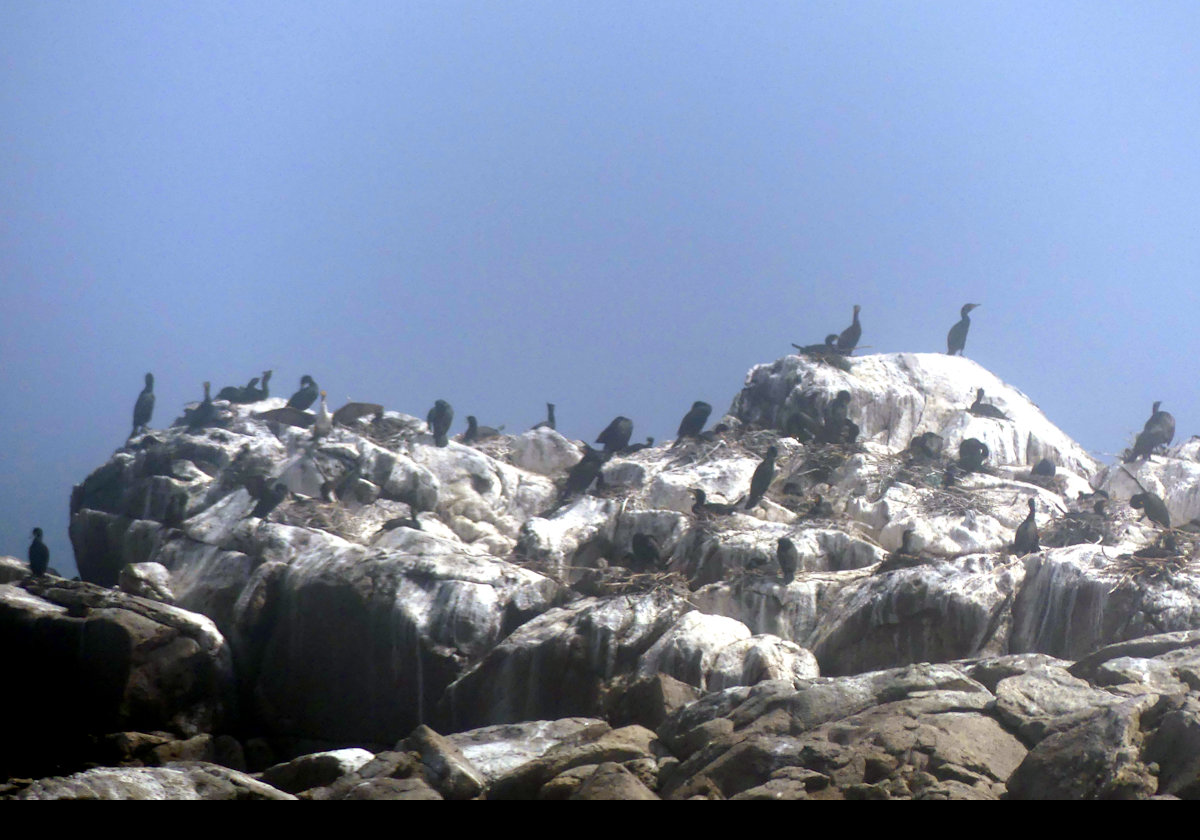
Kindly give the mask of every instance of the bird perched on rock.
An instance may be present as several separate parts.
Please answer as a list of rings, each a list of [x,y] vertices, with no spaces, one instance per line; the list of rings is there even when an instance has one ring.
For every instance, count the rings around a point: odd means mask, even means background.
[[[661,566],[661,552],[658,544],[653,536],[637,532],[632,538],[631,545],[631,568],[635,571],[645,572],[653,570]]]
[[[217,394],[216,399],[223,400],[235,403],[243,402],[242,397],[246,392],[254,390],[259,382],[259,377],[253,377],[245,387],[237,386],[227,386],[221,389]]]
[[[313,426],[313,437],[320,437],[328,434],[332,431],[333,421],[332,414],[328,411],[327,404],[327,393],[324,391],[320,391],[320,404]]]
[[[1031,470],[1031,475],[1047,478],[1053,478],[1056,474],[1056,466],[1053,461],[1047,458],[1042,458]]]
[[[768,449],[763,459],[757,467],[752,477],[749,494],[744,508],[748,510],[757,506],[769,488],[775,474],[775,463],[778,453],[778,448],[772,444]]]
[[[586,492],[593,482],[601,477],[601,469],[610,456],[585,444],[583,458],[569,469],[565,485],[559,497],[560,504],[574,495]]]
[[[28,558],[33,576],[40,577],[46,573],[49,563],[49,550],[43,541],[43,532],[41,528],[34,528],[32,532],[33,540],[28,549]]]
[[[730,515],[736,511],[739,503],[728,504],[708,502],[705,490],[694,488],[689,491],[693,494],[695,501],[692,508],[693,514],[702,517],[713,515]]]
[[[261,383],[261,387],[247,386],[238,399],[233,401],[240,403],[248,403],[257,402],[269,398],[269,381],[274,371],[268,370],[263,372]],[[252,379],[252,383],[259,381]]]
[[[961,442],[959,448],[959,466],[965,470],[972,472],[980,470],[990,453],[987,445],[975,438],[970,438]]]
[[[915,529],[909,528],[902,533],[901,544],[898,550],[887,555],[876,570],[874,574],[880,574],[898,569],[916,566],[922,564],[922,559],[917,551],[913,546],[915,539]]]
[[[933,432],[928,431],[915,437],[910,441],[908,448],[909,456],[915,459],[936,460],[940,458],[943,452],[945,443],[944,438]]]
[[[836,343],[836,348],[838,352],[844,355],[851,355],[858,344],[862,333],[862,329],[859,318],[861,306],[856,304],[853,308],[853,315],[852,324],[843,331],[838,337]]]
[[[799,566],[798,551],[790,538],[784,537],[778,539],[776,557],[785,583],[791,583],[794,579]]]
[[[1035,517],[1036,503],[1031,497],[1028,501],[1029,512],[1027,517],[1018,527],[1016,531],[1013,546],[1013,553],[1021,556],[1040,551],[1039,538]]]
[[[685,415],[679,426],[676,439],[671,448],[677,446],[687,438],[698,438],[712,411],[712,405],[702,401],[696,401],[691,408]]]
[[[1131,461],[1149,457],[1157,447],[1169,445],[1173,439],[1175,431],[1175,420],[1170,413],[1158,410],[1162,401],[1157,401],[1153,404],[1151,417],[1146,422],[1142,432],[1138,435],[1131,453],[1125,460],[1126,464]]]
[[[983,402],[984,394],[984,389],[978,387],[975,400],[968,410],[972,415],[1005,420],[1011,419],[1005,413],[993,405],[989,404]]]
[[[617,454],[626,455],[634,453],[649,448],[653,448],[655,441],[654,437],[647,437],[646,441],[642,443],[631,444],[619,450]]]
[[[553,430],[556,428],[555,411],[555,405],[551,403],[547,403],[547,419],[536,424],[531,428],[533,429],[548,428]]]
[[[311,376],[306,374],[300,378],[300,389],[293,394],[287,403],[287,407],[303,410],[309,409],[316,401],[320,393],[318,386]]]
[[[288,495],[288,487],[282,482],[275,482],[259,499],[251,515],[253,517],[265,519]]]
[[[1145,516],[1153,523],[1167,529],[1171,528],[1169,511],[1161,497],[1154,493],[1148,491],[1130,496],[1130,506],[1134,509],[1143,510]]]
[[[604,452],[609,453],[616,452],[628,446],[634,424],[630,419],[623,416],[618,416],[602,431],[595,441],[604,445]]]
[[[190,411],[185,408],[186,424],[190,431],[194,431],[212,423],[216,418],[217,412],[210,395],[211,384],[206,380],[203,384],[204,398],[200,405]]]
[[[801,346],[794,343],[791,345],[801,353],[808,355],[821,356],[835,355],[839,353],[837,343],[839,338],[838,334],[828,334],[823,344],[814,344]]]
[[[462,437],[462,442],[467,443],[477,440],[483,440],[497,437],[502,433],[497,429],[486,426],[479,426],[474,415],[467,416],[468,428]]]
[[[446,400],[438,399],[427,415],[427,423],[430,431],[434,436],[437,447],[446,447],[448,443],[447,434],[453,419],[453,409]]]
[[[859,433],[859,427],[849,419],[848,415],[851,399],[850,391],[843,390],[838,392],[834,400],[826,409],[826,417],[821,436],[822,442],[843,444],[855,442]]]
[[[975,308],[979,308],[980,304],[968,303],[961,308],[961,319],[951,327],[947,336],[948,350],[948,355],[963,354],[970,323],[969,312]]]
[[[153,411],[155,400],[155,396],[153,392],[154,378],[153,373],[146,373],[145,378],[145,384],[136,401],[133,413],[133,426],[130,437],[136,435],[140,429],[144,430],[148,427]]]

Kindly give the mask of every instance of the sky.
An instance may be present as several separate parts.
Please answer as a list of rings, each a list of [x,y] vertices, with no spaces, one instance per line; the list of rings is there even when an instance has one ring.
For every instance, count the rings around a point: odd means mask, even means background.
[[[0,9],[0,552],[24,558],[32,526],[44,527],[54,568],[75,574],[67,530],[70,490],[123,445],[145,372],[156,374],[155,427],[168,425],[209,379],[216,389],[274,369],[273,394],[288,396],[308,372],[329,392],[332,407],[356,398],[422,417],[439,397],[484,424],[520,431],[543,419],[545,402],[556,402],[560,432],[589,441],[617,414],[634,419],[634,438],[668,440],[695,399],[725,411],[751,368],[849,326],[852,304],[862,304],[863,352],[940,351],[963,303],[977,302],[966,353],[1035,400],[1051,420],[1104,461],[1129,444],[1157,400],[1178,419],[1177,441],[1200,430],[1195,372],[1200,166],[1200,5],[1193,2],[602,2],[57,2],[9,0]]]

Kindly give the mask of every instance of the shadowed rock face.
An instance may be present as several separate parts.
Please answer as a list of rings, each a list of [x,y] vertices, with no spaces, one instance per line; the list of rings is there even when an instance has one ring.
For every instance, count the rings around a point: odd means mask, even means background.
[[[727,416],[699,439],[610,457],[590,491],[562,500],[567,473],[583,456],[582,446],[547,428],[489,440],[484,447],[432,446],[423,421],[393,412],[349,413],[318,441],[307,430],[255,417],[284,401],[230,408],[221,428],[152,430],[84,480],[72,494],[71,538],[83,577],[106,586],[154,573],[154,586],[136,588],[208,616],[228,641],[243,726],[257,733],[345,744],[393,744],[423,722],[442,731],[619,713],[657,724],[672,716],[678,769],[625,765],[587,782],[615,754],[601,750],[546,790],[554,798],[645,788],[657,795],[813,796],[834,788],[848,796],[997,796],[1017,762],[1008,737],[1029,748],[1101,703],[1109,687],[1010,662],[1019,653],[1078,659],[1107,644],[1200,626],[1200,583],[1188,568],[1137,566],[1131,555],[1159,535],[1123,502],[1139,489],[1123,470],[1102,469],[1024,396],[970,360],[930,354],[894,354],[825,361],[795,355],[753,369]],[[1179,523],[1200,514],[1200,447],[1191,442],[1128,466],[1147,491],[1161,494]],[[93,619],[97,643],[111,637],[108,664],[92,686],[103,707],[128,706],[124,688],[140,647],[124,624]],[[379,777],[363,771],[327,787],[326,798],[460,796],[431,777]],[[799,415],[825,419],[842,390],[847,418],[859,427],[857,443],[803,443],[783,433]],[[672,680],[721,711],[694,723],[675,707],[630,711],[651,679]],[[936,434],[949,454],[967,437],[985,442],[992,453],[980,471],[945,480],[947,455],[908,452],[914,436]],[[1090,507],[1091,480],[1113,495],[1097,545],[1071,544],[1068,517]],[[1033,499],[1041,532],[1068,536],[1020,559],[1006,552]],[[944,745],[946,758],[916,767],[878,740],[906,744],[905,725]],[[776,476],[753,511],[743,508],[756,466],[776,447]],[[903,687],[911,664],[949,695],[924,706]],[[53,661],[79,640],[66,628],[31,635]],[[911,529],[919,550],[903,569],[879,565]],[[796,545],[797,573],[785,582],[774,558],[783,537]],[[739,509],[729,515],[697,517],[692,490]],[[980,387],[1009,419],[977,417],[967,410]],[[639,568],[633,546],[636,537],[655,540],[661,565]],[[846,740],[833,722],[856,716],[871,738]],[[974,684],[970,665],[930,666],[969,659],[998,663]],[[826,727],[770,754],[768,736],[813,732]],[[1172,671],[1154,690],[1183,691],[1186,673]],[[278,484],[289,492],[262,517],[261,499]],[[1047,457],[1057,466],[1054,477],[1032,476],[1030,467]],[[217,726],[186,714],[170,731]],[[971,741],[995,743],[994,755],[970,757]],[[129,719],[91,717],[86,726],[125,727]],[[870,768],[854,777],[836,769],[844,758]],[[1141,714],[1138,732],[1157,733],[1158,718]],[[1185,769],[1176,769],[1175,788],[1190,791]],[[500,790],[534,791],[525,780]],[[761,725],[761,741],[739,737]],[[1007,709],[999,718],[978,704]]]

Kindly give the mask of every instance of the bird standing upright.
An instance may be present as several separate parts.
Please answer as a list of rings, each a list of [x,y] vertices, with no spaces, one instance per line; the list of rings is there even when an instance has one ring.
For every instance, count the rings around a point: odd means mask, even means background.
[[[970,326],[969,312],[975,308],[979,308],[980,304],[967,303],[960,310],[961,320],[952,326],[947,337],[948,355],[962,354],[964,349],[968,331]]]
[[[33,576],[39,577],[45,574],[48,568],[49,560],[49,551],[43,540],[43,532],[41,528],[34,528],[32,533],[33,539],[28,551],[28,557]]]
[[[133,415],[133,426],[130,437],[137,434],[140,429],[145,430],[152,416],[155,399],[153,391],[154,377],[152,373],[145,373],[145,387],[140,393],[135,404]]]
[[[852,324],[843,331],[838,337],[836,343],[836,348],[838,352],[844,355],[851,355],[858,343],[861,337],[862,329],[859,318],[861,306],[856,304],[853,308],[853,315]]]

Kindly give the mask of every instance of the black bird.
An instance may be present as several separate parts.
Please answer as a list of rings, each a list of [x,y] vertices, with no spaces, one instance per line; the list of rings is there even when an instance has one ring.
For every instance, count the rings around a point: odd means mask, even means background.
[[[838,392],[834,400],[827,408],[824,428],[821,435],[823,442],[838,443],[855,443],[859,432],[859,427],[849,419],[848,414],[851,398],[850,391],[843,390]]]
[[[288,496],[288,487],[282,482],[275,482],[258,501],[250,516],[264,519]]]
[[[989,404],[983,402],[984,394],[984,389],[980,388],[977,391],[975,400],[968,410],[972,414],[976,416],[987,417],[997,419],[1009,420],[1010,418],[1002,411],[993,405]]]
[[[616,452],[628,446],[633,427],[632,421],[624,416],[618,416],[602,431],[595,441],[604,445],[604,452],[609,453]]]
[[[1028,517],[1017,527],[1013,547],[1014,554],[1021,556],[1040,551],[1038,530],[1036,525],[1035,516],[1036,504],[1033,498],[1028,500],[1029,512]]]
[[[950,463],[946,467],[943,474],[943,488],[950,488],[955,486],[958,478],[958,471],[954,464]]]
[[[532,429],[546,428],[555,429],[556,427],[555,414],[555,405],[551,403],[547,403],[547,420],[537,423]]]
[[[661,566],[661,553],[659,545],[653,536],[637,532],[632,539],[631,548],[632,570],[637,571],[650,571]]]
[[[263,372],[261,383],[261,388],[256,388],[251,385],[246,388],[241,395],[235,402],[244,403],[248,403],[260,401],[269,398],[269,381],[274,371],[268,370]]]
[[[880,574],[898,569],[913,567],[921,564],[922,558],[912,545],[915,538],[915,529],[909,528],[902,533],[901,545],[898,550],[887,555],[875,572],[876,574]]]
[[[968,303],[961,308],[961,320],[952,326],[947,336],[948,354],[953,355],[958,354],[962,356],[970,324],[969,312],[981,304]]]
[[[987,445],[975,438],[970,438],[961,442],[959,448],[959,465],[969,472],[977,471],[981,469],[990,452]]]
[[[646,442],[642,443],[631,444],[619,450],[617,454],[625,455],[634,453],[654,446],[655,440],[653,437],[647,437]]]
[[[318,385],[311,376],[307,374],[301,377],[300,384],[300,389],[293,394],[287,403],[288,407],[295,408],[301,410],[308,410],[316,401],[320,392]]]
[[[771,445],[762,461],[757,467],[752,477],[749,494],[744,508],[748,510],[757,506],[769,488],[775,474],[775,461],[778,454],[778,447]]]
[[[738,507],[738,503],[728,504],[708,502],[705,491],[698,489],[692,489],[691,492],[695,499],[692,509],[693,513],[698,516],[717,515],[729,515],[734,513]]]
[[[783,537],[778,540],[777,547],[777,558],[785,583],[792,583],[799,565],[798,551],[790,538]]]
[[[221,389],[218,393],[216,399],[228,401],[234,403],[247,402],[242,397],[248,392],[254,391],[259,381],[259,377],[253,377],[245,387],[233,386],[227,386]]]
[[[1143,510],[1146,517],[1155,524],[1167,529],[1171,528],[1169,512],[1163,500],[1158,495],[1151,492],[1143,492],[1130,497],[1130,506],[1135,509]]]
[[[1125,463],[1143,458],[1148,458],[1157,447],[1169,445],[1173,439],[1175,431],[1175,420],[1170,413],[1158,410],[1162,401],[1157,401],[1153,404],[1151,417],[1147,421],[1142,432],[1138,435],[1130,456],[1125,459]]]
[[[467,443],[477,440],[482,440],[497,437],[501,434],[500,431],[494,428],[485,426],[479,426],[474,415],[467,416],[468,428],[462,437],[462,442]]]
[[[827,335],[823,344],[815,344],[802,346],[793,343],[792,346],[802,353],[817,356],[837,355],[839,352],[837,345],[839,337],[836,333]]]
[[[397,528],[404,527],[417,530],[423,530],[423,529],[415,511],[410,517],[398,517],[387,520],[381,527],[378,533],[389,531]]]
[[[434,435],[436,446],[441,447],[446,447],[448,443],[447,434],[453,419],[453,409],[446,400],[438,399],[427,415],[427,421],[430,432]]]
[[[854,305],[853,310],[853,317],[852,324],[843,331],[838,337],[836,343],[836,348],[838,352],[844,355],[848,355],[852,354],[861,337],[862,329],[859,319],[859,314],[861,309],[861,305]]]
[[[200,405],[193,409],[189,413],[185,410],[187,417],[187,427],[191,432],[212,423],[216,419],[217,411],[210,395],[210,382],[206,381],[203,383],[204,393],[204,398]]]
[[[908,451],[911,457],[919,459],[936,460],[940,458],[944,449],[945,441],[941,436],[931,432],[926,432],[913,438],[908,447]]]
[[[133,427],[130,437],[137,434],[140,429],[146,429],[153,413],[155,398],[153,391],[154,377],[152,373],[146,373],[145,378],[145,386],[138,396],[133,413]]]
[[[833,507],[831,503],[823,499],[822,495],[818,494],[806,513],[807,517],[823,517],[827,518],[833,516]]]
[[[695,438],[699,436],[712,411],[712,405],[702,401],[696,401],[681,421],[677,434],[677,437],[671,448],[677,446],[686,438]]]
[[[559,498],[560,503],[565,501],[573,495],[586,492],[593,482],[601,476],[601,471],[604,464],[609,458],[606,454],[585,444],[584,457],[569,470],[564,488]]]
[[[1043,458],[1031,469],[1031,474],[1037,476],[1051,478],[1056,475],[1056,466],[1049,458]]]
[[[28,549],[28,558],[32,572],[35,577],[41,577],[46,573],[49,563],[49,549],[43,542],[43,532],[41,528],[34,528],[32,532],[33,540]]]

